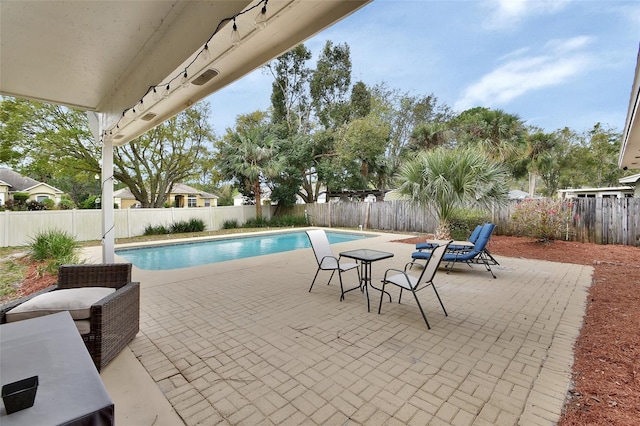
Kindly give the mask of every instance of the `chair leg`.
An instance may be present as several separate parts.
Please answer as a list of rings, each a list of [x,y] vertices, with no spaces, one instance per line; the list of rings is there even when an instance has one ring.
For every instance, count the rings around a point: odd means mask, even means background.
[[[400,290],[398,303],[400,304],[401,302],[401,300],[403,289],[401,286]]]
[[[313,286],[320,270],[320,268],[318,268],[315,275],[311,285],[309,289],[309,292],[311,292]]]
[[[413,294],[417,304],[419,308],[425,322],[429,330],[430,330],[430,326],[429,324],[426,316],[415,291],[412,291]]]
[[[331,271],[333,272],[332,273],[328,282],[327,285],[329,285],[335,273],[335,269]]]
[[[488,257],[495,265],[499,265],[499,263],[497,261],[490,253],[486,248],[483,252],[488,256]]]
[[[486,252],[482,252],[479,257],[479,260],[481,260],[485,267],[487,271],[489,271],[492,275],[495,280],[497,278],[496,277],[491,268],[489,259],[487,255],[496,263],[494,264],[498,264],[492,256]]]
[[[445,314],[445,316],[448,316],[448,314],[439,295],[435,286],[432,281],[431,285],[443,310]]]
[[[368,291],[368,283],[365,283],[365,293],[366,291],[367,304],[368,312],[370,312],[370,303]],[[381,298],[382,296],[385,293],[382,293]]]
[[[344,299],[344,293],[343,284],[341,276],[341,271],[342,270],[338,269],[340,285],[341,289],[341,294],[340,301],[343,301]],[[332,273],[332,277],[334,272],[335,274],[335,269]]]
[[[384,291],[386,283],[385,281],[382,281],[381,294],[379,305],[378,314],[382,313],[381,312],[381,308],[384,295]]]

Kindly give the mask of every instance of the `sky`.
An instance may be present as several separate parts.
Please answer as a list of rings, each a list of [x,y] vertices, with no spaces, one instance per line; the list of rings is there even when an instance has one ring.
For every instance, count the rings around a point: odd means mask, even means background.
[[[527,124],[537,126],[548,132],[567,127],[579,132],[589,130],[597,123],[623,131],[640,44],[640,1],[594,0],[478,0],[474,1],[390,0],[375,0],[304,43],[315,55],[308,65],[314,69],[319,53],[327,40],[349,44],[352,63],[352,84],[360,80],[370,87],[384,82],[388,87],[413,96],[435,95],[439,103],[448,105],[457,113],[478,105],[518,115]],[[212,110],[212,124],[216,133],[221,136],[227,127],[233,127],[238,115],[269,109],[272,78],[259,69],[207,98]]]

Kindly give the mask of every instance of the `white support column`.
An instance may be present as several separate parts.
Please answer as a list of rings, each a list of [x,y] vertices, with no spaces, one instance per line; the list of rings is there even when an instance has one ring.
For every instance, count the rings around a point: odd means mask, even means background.
[[[89,126],[95,139],[99,144],[102,140],[101,190],[102,238],[102,263],[113,263],[115,260],[115,235],[113,187],[113,144],[111,138],[102,137],[105,127],[105,123],[106,117],[102,114],[89,111],[87,114]]]
[[[102,189],[101,200],[102,222],[102,261],[105,263],[113,263],[115,260],[115,224],[114,220],[113,177],[113,143],[111,138],[104,138],[102,152]]]

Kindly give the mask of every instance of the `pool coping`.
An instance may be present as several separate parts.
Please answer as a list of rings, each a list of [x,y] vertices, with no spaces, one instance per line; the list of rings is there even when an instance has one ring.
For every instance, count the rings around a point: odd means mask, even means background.
[[[384,234],[379,232],[371,231],[348,230],[332,228],[310,227],[304,227],[302,228],[276,228],[263,231],[251,231],[244,233],[218,235],[198,237],[180,238],[139,242],[116,244],[114,249],[118,250],[142,248],[159,246],[196,243],[219,240],[245,238],[249,238],[262,235],[279,234],[298,232],[302,232],[313,229],[324,229],[328,232],[351,234],[365,234],[373,236],[379,236]],[[158,236],[160,238],[167,236]]]

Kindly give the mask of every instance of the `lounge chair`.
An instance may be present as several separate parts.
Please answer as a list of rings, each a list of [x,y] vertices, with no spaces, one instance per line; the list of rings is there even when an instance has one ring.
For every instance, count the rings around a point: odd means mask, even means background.
[[[310,293],[320,270],[331,270],[332,272],[327,285],[329,285],[333,277],[336,270],[338,271],[341,290],[341,302],[344,298],[344,291],[341,273],[352,269],[356,269],[358,276],[358,283],[361,283],[359,268],[359,264],[350,262],[340,262],[339,257],[335,257],[331,249],[329,241],[324,230],[319,229],[315,230],[310,230],[306,231],[312,247],[318,266],[317,270],[309,290]]]
[[[484,225],[477,225],[466,241],[458,242],[454,242],[449,246],[449,250],[463,249],[464,247],[473,246],[477,240]],[[425,250],[432,250],[443,242],[431,241],[425,241],[427,242],[417,243],[416,246],[416,250],[420,251]]]
[[[499,265],[496,259],[491,255],[486,246],[495,227],[494,223],[487,223],[482,226],[480,234],[474,245],[468,246],[458,246],[452,244],[448,250],[444,255],[443,259],[447,264],[448,273],[456,262],[460,262],[465,263],[471,267],[471,264],[482,264],[490,272],[494,279],[497,278],[491,268],[491,265]],[[432,256],[432,252],[426,251],[417,251],[412,254],[413,264],[417,260],[427,260]]]
[[[407,268],[411,266],[413,262],[410,262],[405,265],[404,270],[394,269],[392,268],[387,270],[382,281],[381,296],[378,313],[380,314],[386,284],[392,284],[400,287],[400,293],[398,301],[400,304],[403,290],[407,290],[412,292],[428,329],[430,329],[429,323],[422,307],[416,293],[420,290],[429,286],[432,287],[441,306],[446,317],[448,315],[433,281],[434,277],[451,241],[449,241],[436,247],[432,252],[421,274],[417,277],[407,273]],[[390,275],[393,271],[396,274]]]

